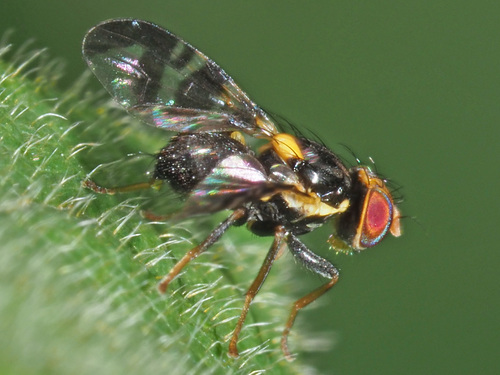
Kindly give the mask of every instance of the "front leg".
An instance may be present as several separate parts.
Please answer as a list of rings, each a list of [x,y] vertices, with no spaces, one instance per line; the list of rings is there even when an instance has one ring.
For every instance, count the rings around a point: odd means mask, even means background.
[[[285,356],[289,361],[293,360],[288,348],[288,335],[294,323],[298,311],[318,298],[336,284],[339,278],[339,271],[335,266],[325,259],[319,256],[310,250],[294,235],[290,234],[287,241],[289,250],[298,261],[308,269],[326,278],[331,280],[300,299],[294,303],[288,320],[282,335],[281,344],[282,350]]]

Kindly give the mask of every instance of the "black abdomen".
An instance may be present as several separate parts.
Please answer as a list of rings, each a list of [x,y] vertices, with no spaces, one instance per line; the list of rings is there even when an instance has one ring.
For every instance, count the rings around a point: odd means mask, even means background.
[[[247,154],[251,151],[243,144],[231,138],[225,133],[189,133],[175,135],[171,140],[160,152],[157,156],[154,178],[168,181],[174,190],[183,193],[188,193],[201,181],[206,177],[221,160],[231,155]]]

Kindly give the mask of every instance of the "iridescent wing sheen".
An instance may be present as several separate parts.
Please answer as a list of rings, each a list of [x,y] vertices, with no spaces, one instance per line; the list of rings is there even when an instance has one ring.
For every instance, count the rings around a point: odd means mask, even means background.
[[[176,132],[223,131],[239,130],[256,136],[267,137],[278,132],[275,126],[266,113],[253,102],[248,97],[220,67],[198,50],[178,37],[156,25],[144,21],[128,19],[109,20],[96,26],[87,33],[83,43],[83,56],[90,68],[114,99],[131,113],[151,125]]]
[[[181,215],[186,216],[198,214],[212,213],[225,209],[236,209],[243,206],[244,204],[259,200],[266,196],[270,196],[280,191],[293,189],[294,185],[279,184],[274,181],[270,180],[260,162],[252,156],[247,154],[229,156],[220,162],[203,181],[198,184],[188,198]]]

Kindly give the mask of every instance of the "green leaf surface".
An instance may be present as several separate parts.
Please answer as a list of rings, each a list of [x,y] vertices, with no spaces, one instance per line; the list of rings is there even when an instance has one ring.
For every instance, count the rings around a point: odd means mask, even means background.
[[[67,92],[57,91],[57,80],[62,71],[59,63],[50,60],[44,52],[21,48],[15,51],[4,42],[0,47],[0,314],[0,374],[154,374],[288,374],[310,372],[297,361],[291,364],[285,361],[279,348],[279,340],[291,301],[282,297],[288,279],[286,261],[279,260],[266,285],[252,306],[240,339],[240,358],[232,359],[227,356],[228,340],[241,310],[245,291],[256,274],[271,241],[255,237],[243,228],[232,228],[222,241],[189,265],[164,296],[157,294],[156,283],[180,257],[225,217],[226,213],[205,218],[180,222],[152,222],[143,218],[140,211],[155,199],[173,204],[166,192],[151,191],[105,196],[83,189],[81,182],[91,174],[105,184],[138,182],[147,179],[146,171],[151,169],[152,159],[149,155],[127,158],[126,154],[156,153],[169,138],[163,133],[132,122],[123,111],[111,107],[105,95],[97,95],[86,87],[88,73]],[[291,336],[292,351],[298,344],[296,337]]]

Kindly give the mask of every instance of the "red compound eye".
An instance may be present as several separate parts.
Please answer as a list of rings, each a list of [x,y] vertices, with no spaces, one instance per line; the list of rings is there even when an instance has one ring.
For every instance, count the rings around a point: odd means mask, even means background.
[[[382,191],[377,189],[373,189],[366,195],[365,202],[363,209],[361,228],[360,244],[364,247],[371,247],[377,244],[386,234],[390,226],[393,214],[393,204],[391,199]]]
[[[340,214],[336,223],[336,231],[335,235],[330,236],[329,242],[333,248],[339,251],[347,251],[352,250],[359,251],[377,245],[385,236],[389,231],[394,237],[399,237],[402,232],[400,222],[401,214],[394,202],[391,193],[385,184],[384,180],[378,177],[367,168],[361,166],[354,169],[357,175],[353,173],[353,180],[355,184],[354,194],[350,198],[350,207],[344,212]]]

